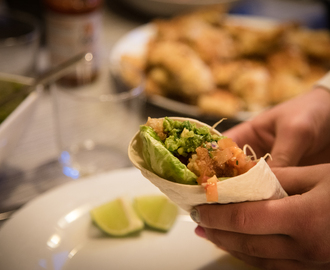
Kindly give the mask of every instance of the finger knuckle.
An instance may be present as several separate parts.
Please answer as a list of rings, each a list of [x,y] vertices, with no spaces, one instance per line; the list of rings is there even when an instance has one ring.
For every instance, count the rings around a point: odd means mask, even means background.
[[[230,220],[232,229],[237,232],[244,232],[247,226],[247,220],[246,213],[238,208],[234,208],[231,213],[231,215]]]
[[[302,118],[298,118],[291,122],[289,127],[288,128],[294,132],[295,132],[300,136],[306,140],[311,140],[313,136],[313,129],[310,122],[306,121],[306,119]]]
[[[211,211],[207,211],[206,212],[207,208],[203,208],[203,211],[200,211],[201,215],[201,220],[200,224],[203,224],[207,226],[207,227],[211,227],[216,226],[216,225],[218,222],[218,216],[213,214],[213,212]]]
[[[283,165],[283,164],[285,165],[290,164],[291,160],[291,157],[287,156],[287,154],[285,153],[277,153],[276,156],[276,163],[277,161],[276,165],[280,164]]]

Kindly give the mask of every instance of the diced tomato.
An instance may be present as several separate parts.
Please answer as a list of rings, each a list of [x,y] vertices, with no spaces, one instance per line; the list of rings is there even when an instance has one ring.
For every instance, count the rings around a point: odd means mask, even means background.
[[[249,161],[245,163],[244,167],[242,167],[240,173],[242,174],[248,171],[254,166],[258,163],[257,162],[250,160]]]
[[[230,148],[225,148],[225,149],[216,151],[214,158],[218,164],[222,164],[227,162],[227,161],[233,157],[233,154]]]
[[[237,169],[238,174],[242,174],[246,172],[256,164],[256,162],[249,159],[247,159],[246,154],[245,156],[244,152],[239,149],[242,152],[240,153],[235,155],[235,158],[231,160],[230,161],[231,166]]]
[[[207,181],[210,177],[205,175],[205,174],[202,175],[197,178],[197,183],[200,185],[207,182]]]
[[[209,178],[205,184],[204,185],[206,193],[206,196],[207,202],[217,202],[218,200],[217,180],[217,177],[214,175],[213,177]]]
[[[213,192],[212,190],[212,185],[208,183],[208,179],[214,176],[219,177],[234,177],[241,174],[245,173],[255,165],[256,161],[251,160],[250,158],[246,156],[243,150],[238,147],[236,143],[229,138],[225,138],[218,141],[218,147],[213,147],[210,143],[199,147],[196,150],[196,154],[189,161],[188,167],[198,176],[197,180],[198,184],[203,184],[206,188],[206,190],[210,190],[210,194],[216,194],[216,183]]]
[[[222,149],[233,147],[238,147],[236,143],[230,138],[225,138],[220,140],[219,139],[218,144],[219,148]]]

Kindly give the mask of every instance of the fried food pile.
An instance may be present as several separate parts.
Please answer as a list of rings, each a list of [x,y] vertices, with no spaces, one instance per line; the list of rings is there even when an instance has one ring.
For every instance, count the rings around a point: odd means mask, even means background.
[[[246,111],[257,112],[266,107],[274,105],[310,90],[314,82],[322,77],[329,70],[330,56],[330,32],[326,30],[311,30],[292,22],[268,22],[259,21],[251,23],[247,20],[227,15],[226,7],[222,5],[167,19],[159,19],[152,21],[156,28],[156,32],[147,45],[146,54],[141,56],[131,55],[123,55],[121,61],[139,68],[146,76],[146,89],[147,95],[159,95],[197,106],[205,114],[224,117],[235,117],[239,111]],[[123,70],[123,77],[132,84],[138,80],[131,74],[126,74]]]

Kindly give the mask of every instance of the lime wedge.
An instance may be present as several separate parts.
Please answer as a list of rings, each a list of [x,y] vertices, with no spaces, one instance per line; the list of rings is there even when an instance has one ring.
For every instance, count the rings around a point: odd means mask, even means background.
[[[178,214],[178,207],[166,197],[162,195],[146,195],[144,196],[140,196],[135,198],[134,203],[134,207],[140,217],[144,220],[145,224],[152,228],[163,231],[167,231],[171,228],[175,221]]]
[[[92,209],[90,213],[95,224],[103,231],[108,234],[115,236],[124,236],[129,234],[143,229],[144,225],[143,221],[139,217],[136,213],[133,207],[131,202],[128,198],[124,197],[119,197],[119,198]]]

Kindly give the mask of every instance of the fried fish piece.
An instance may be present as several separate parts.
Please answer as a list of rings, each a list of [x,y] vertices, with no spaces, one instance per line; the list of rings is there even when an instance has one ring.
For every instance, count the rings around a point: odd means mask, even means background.
[[[260,65],[260,62],[242,58],[238,59],[237,59],[226,61],[214,61],[210,66],[215,82],[218,86],[225,87],[229,87],[230,84],[243,72],[251,68],[255,68],[255,67]]]
[[[303,78],[302,77],[306,76],[310,71],[308,60],[306,56],[298,47],[294,46],[284,46],[284,47],[268,55],[266,59],[267,64],[271,72],[276,73],[283,72],[281,73],[286,73]]]
[[[208,63],[218,59],[230,59],[236,57],[236,52],[233,39],[229,33],[223,29],[215,26],[207,22],[199,16],[191,16],[182,16],[168,21],[164,20],[159,20],[155,22],[157,29],[157,34],[155,38],[156,41],[179,41],[188,45],[206,62]]]
[[[270,96],[270,100],[271,104],[277,104],[292,98],[307,91],[308,88],[303,84],[302,79],[299,78],[289,73],[279,72],[272,74],[269,85]]]
[[[232,37],[226,30],[219,28],[215,28],[205,23],[202,24],[196,21],[190,21],[190,24],[185,28],[188,30],[183,30],[185,42],[191,46],[206,63],[211,63],[214,61],[226,59],[232,59],[237,56],[237,52],[235,46],[234,41]]]
[[[145,81],[145,92],[147,96],[153,95],[157,95],[164,96],[165,94],[162,88],[151,76],[147,75]]]
[[[240,70],[242,64],[240,60],[236,60],[234,61],[214,61],[210,66],[215,82],[218,86],[228,86],[235,77],[236,77]]]
[[[241,56],[264,56],[266,55],[279,46],[282,41],[284,34],[287,30],[287,26],[280,24],[276,26],[264,28],[260,28],[244,25],[233,23],[230,20],[224,23],[224,28],[231,34],[235,41],[235,45],[237,52]]]
[[[146,58],[142,56],[130,55],[123,55],[121,56],[120,65],[120,71],[119,69],[120,74],[124,81],[132,87],[134,87],[138,85],[141,81],[141,75],[142,77],[145,69]]]
[[[305,53],[310,57],[317,59],[323,62],[328,62],[330,59],[330,31],[322,29],[318,30],[313,30],[305,28],[298,28],[293,30],[288,33],[286,39],[288,43],[298,46]]]
[[[147,71],[157,83],[161,85],[167,93],[172,94],[181,95],[189,97],[194,97],[200,94],[210,92],[216,87],[210,69],[190,47],[180,42],[166,41],[164,42],[155,42],[150,48],[148,52],[147,63]]]
[[[181,26],[181,21],[180,17],[173,17],[175,18],[169,20],[163,19],[155,19],[153,22],[156,28],[156,33],[154,39],[154,41],[180,41],[181,39],[182,33],[180,32]]]
[[[254,63],[256,64],[250,63],[250,67],[242,70],[242,72],[230,83],[229,88],[231,92],[237,95],[243,99],[246,104],[246,109],[249,111],[258,111],[269,105],[270,96],[269,93],[269,87],[270,75],[268,69],[262,64]]]
[[[243,109],[243,105],[244,103],[241,98],[225,90],[218,89],[208,94],[199,95],[197,105],[201,111],[205,114],[211,115],[215,115],[221,117],[226,117],[231,118],[236,116],[239,111]]]

